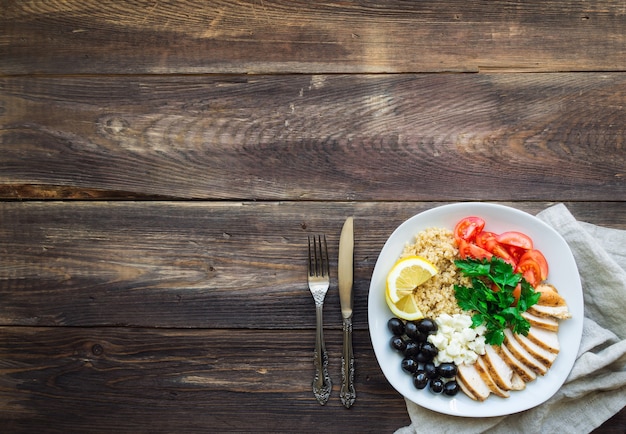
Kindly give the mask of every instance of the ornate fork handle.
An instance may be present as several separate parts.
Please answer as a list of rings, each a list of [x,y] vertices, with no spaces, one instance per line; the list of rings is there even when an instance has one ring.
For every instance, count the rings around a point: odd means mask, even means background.
[[[323,406],[328,400],[331,392],[332,384],[328,371],[328,355],[326,351],[323,334],[323,301],[315,300],[316,310],[316,334],[314,360],[315,369],[316,371],[312,386],[314,394],[318,402]]]
[[[343,404],[346,408],[350,408],[354,403],[356,398],[356,394],[354,386],[354,358],[352,344],[352,317],[348,318],[343,318],[343,338],[342,368],[342,384],[340,392],[340,397]]]

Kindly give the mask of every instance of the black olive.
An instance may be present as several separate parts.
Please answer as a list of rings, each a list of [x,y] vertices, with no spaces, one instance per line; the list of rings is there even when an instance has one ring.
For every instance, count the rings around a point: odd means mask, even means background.
[[[413,377],[413,381],[414,385],[417,389],[424,389],[428,384],[429,380],[424,371],[423,370],[419,370],[417,371],[416,371]]]
[[[440,378],[430,379],[430,390],[434,393],[438,394],[442,392],[443,391],[445,386],[443,380]]]
[[[417,326],[416,323],[412,322],[407,322],[405,326],[405,332],[407,336],[411,339],[416,341],[420,341],[421,338],[422,340],[422,335]]]
[[[435,333],[438,329],[437,325],[433,320],[427,318],[421,319],[418,324],[418,328],[422,333],[426,334],[430,334]]]
[[[433,344],[429,342],[425,342],[422,346],[421,349],[421,353],[425,353],[424,354],[427,360],[425,361],[429,361],[433,359],[438,353],[438,349]]]
[[[392,334],[399,336],[403,335],[405,332],[405,326],[403,321],[398,318],[391,318],[388,322],[388,327]]]
[[[451,381],[446,382],[444,386],[443,393],[444,394],[448,396],[452,396],[456,395],[459,391],[460,390],[460,386],[458,384],[455,380],[451,380]]]
[[[452,378],[456,376],[458,371],[457,366],[453,363],[441,363],[437,368],[437,372],[441,377],[448,378]]]
[[[419,365],[417,361],[414,359],[410,357],[405,357],[402,361],[401,366],[403,370],[409,373],[415,373],[418,369]]]
[[[417,356],[421,349],[421,344],[417,342],[410,340],[406,342],[406,347],[403,353],[407,356]]]
[[[433,363],[432,362],[428,362],[424,364],[423,369],[425,372],[428,378],[431,379],[438,377],[437,369]]]
[[[432,362],[433,358],[428,352],[421,351],[417,354],[416,359],[417,361],[421,363],[423,363]]]
[[[390,342],[392,348],[397,351],[400,352],[404,353],[406,349],[407,345],[405,341],[399,336],[393,336]]]

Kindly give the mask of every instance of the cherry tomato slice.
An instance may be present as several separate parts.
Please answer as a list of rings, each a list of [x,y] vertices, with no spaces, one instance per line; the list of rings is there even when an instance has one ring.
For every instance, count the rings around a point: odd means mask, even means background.
[[[478,246],[463,239],[460,239],[458,248],[460,255],[462,259],[466,259],[468,257],[478,259],[491,259],[492,255],[493,254]]]
[[[520,232],[512,231],[502,233],[497,236],[497,241],[500,243],[513,246],[522,248],[528,250],[533,249],[533,244],[531,238],[524,234]]]
[[[507,250],[513,259],[517,262],[519,262],[522,256],[526,251],[526,249],[510,245],[505,245],[506,250]]]
[[[536,263],[540,270],[539,274],[541,281],[545,280],[548,276],[549,270],[548,264],[546,259],[542,253],[538,250],[534,249],[526,252],[520,257],[519,264],[523,262],[531,261]]]
[[[497,243],[496,237],[498,236],[494,233],[489,231],[483,231],[476,235],[475,241],[476,245],[488,251],[492,252],[494,247]]]
[[[482,231],[485,225],[485,221],[479,217],[469,216],[471,217],[466,217],[459,221],[455,227],[454,232],[454,236],[458,243],[459,240],[472,241],[475,239],[476,235]]]
[[[521,284],[518,284],[513,291],[513,293],[512,294],[515,299],[514,303],[511,305],[516,306],[519,301],[519,299],[521,295]]]
[[[504,247],[504,246],[498,243],[496,243],[493,248],[492,253],[503,260],[508,263],[515,269],[517,265],[517,263],[514,259]]]
[[[516,272],[521,273],[525,280],[534,288],[538,286],[541,281],[540,272],[540,268],[536,262],[531,260],[527,260],[519,263],[517,267]]]

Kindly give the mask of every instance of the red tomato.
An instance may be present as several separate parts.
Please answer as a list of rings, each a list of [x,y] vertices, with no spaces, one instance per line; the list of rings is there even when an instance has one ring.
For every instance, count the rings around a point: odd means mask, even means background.
[[[463,219],[456,224],[454,231],[454,236],[458,243],[459,240],[472,241],[475,239],[476,235],[482,231],[485,225],[485,221],[479,217],[470,216]]]
[[[513,259],[517,262],[519,262],[521,257],[526,251],[527,250],[516,246],[506,245],[505,247]]]
[[[513,301],[513,306],[516,306],[518,302],[521,295],[521,284],[518,284],[514,290],[512,294],[515,299],[514,303]]]
[[[492,253],[506,262],[507,262],[515,269],[517,265],[517,263],[514,259],[504,247],[504,246],[498,243],[496,243],[493,248]]]
[[[491,253],[511,264],[515,268],[517,263],[517,259],[511,255],[509,251],[504,247],[508,247],[498,242],[497,239],[498,235],[492,232],[486,231],[482,231],[476,236],[475,240],[475,244],[479,247],[486,250]]]
[[[538,250],[534,249],[533,250],[529,250],[522,255],[520,259],[519,264],[520,265],[524,262],[534,262],[538,266],[540,271],[539,274],[541,281],[545,280],[547,278],[549,270],[548,264],[546,259],[542,253]]]
[[[524,261],[520,261],[516,269],[516,272],[521,273],[524,278],[531,286],[536,287],[542,281],[541,276],[541,271],[539,266],[536,261],[530,260],[526,260]]]
[[[478,246],[463,239],[460,239],[458,248],[460,255],[462,259],[466,259],[468,257],[478,259],[491,259],[492,255],[493,254]]]
[[[510,232],[505,232],[497,236],[497,241],[500,243],[513,246],[522,248],[528,250],[533,249],[533,244],[531,238],[524,234],[520,232],[512,231],[508,231]]]
[[[487,231],[483,231],[476,235],[475,241],[476,245],[488,251],[492,252],[494,247],[497,243],[496,237],[498,236],[495,233]]]

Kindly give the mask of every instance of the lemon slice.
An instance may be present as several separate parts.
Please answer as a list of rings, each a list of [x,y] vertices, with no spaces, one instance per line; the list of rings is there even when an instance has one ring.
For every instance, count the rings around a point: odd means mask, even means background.
[[[392,303],[397,304],[403,299],[413,294],[416,288],[438,273],[437,269],[431,262],[420,256],[411,256],[398,260],[387,275],[386,288],[388,297]]]
[[[424,318],[423,314],[419,308],[415,296],[412,294],[404,297],[400,299],[398,303],[394,303],[390,300],[388,292],[386,295],[386,300],[387,304],[394,315],[399,318],[409,321],[413,321],[418,320]]]

